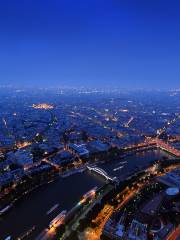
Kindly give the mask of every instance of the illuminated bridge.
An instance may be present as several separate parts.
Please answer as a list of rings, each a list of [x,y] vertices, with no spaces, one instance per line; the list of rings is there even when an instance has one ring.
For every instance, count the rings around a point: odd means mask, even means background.
[[[114,182],[118,181],[119,180],[115,177],[111,177],[102,169],[97,167],[93,167],[87,166],[87,168],[88,170],[96,173],[103,177],[107,180]]]
[[[146,139],[144,142],[137,144],[126,147],[126,150],[135,150],[137,151],[141,149],[142,150],[146,150],[150,148],[159,148],[175,156],[176,157],[180,157],[180,150],[176,149],[167,143],[166,143],[160,139],[158,138],[153,138],[149,139]],[[172,142],[175,141],[179,141],[180,139],[179,137],[176,137],[176,138],[172,140]]]
[[[167,152],[168,152],[173,155],[177,157],[180,157],[180,150],[178,150],[171,146],[159,139],[156,139],[154,140],[158,148],[159,147],[161,149],[166,151]]]

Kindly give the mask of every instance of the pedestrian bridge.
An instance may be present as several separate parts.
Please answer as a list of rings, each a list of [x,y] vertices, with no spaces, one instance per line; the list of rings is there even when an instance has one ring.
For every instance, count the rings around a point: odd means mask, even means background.
[[[87,166],[87,168],[88,170],[96,173],[105,178],[105,179],[113,182],[118,181],[117,177],[112,177],[107,174],[104,170],[98,167],[93,167]]]

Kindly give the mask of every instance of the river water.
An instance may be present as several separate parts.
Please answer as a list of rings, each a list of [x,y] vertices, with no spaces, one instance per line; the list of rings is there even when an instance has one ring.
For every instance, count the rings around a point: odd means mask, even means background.
[[[98,167],[102,168],[104,170],[108,173],[108,175],[116,177],[120,180],[122,180],[126,178],[128,176],[136,171],[144,169],[152,162],[160,159],[163,157],[169,157],[169,155],[157,149],[158,150],[154,150],[143,152],[139,152],[137,153],[124,158],[119,161],[110,161],[110,162],[98,165]]]
[[[60,178],[54,182],[41,187],[39,189],[35,190],[24,197],[5,215],[0,219],[0,239],[4,239],[6,237],[10,235],[15,239],[30,229],[35,225],[35,229],[31,234],[29,239],[34,239],[42,230],[46,228],[51,220],[60,212],[65,209],[69,210],[79,201],[83,194],[91,189],[96,186],[101,186],[105,183],[105,179],[89,172],[85,170],[85,172],[72,175],[66,178]],[[140,166],[144,168],[152,161],[163,157],[167,155],[158,150],[150,151],[129,156],[119,161],[111,161],[105,164],[99,164],[98,167],[103,168],[108,174],[112,176],[117,176],[121,180],[125,178],[129,174],[133,172],[136,168]],[[59,206],[54,212],[49,215],[46,214],[50,208],[58,202]],[[124,166],[120,169],[119,166]]]

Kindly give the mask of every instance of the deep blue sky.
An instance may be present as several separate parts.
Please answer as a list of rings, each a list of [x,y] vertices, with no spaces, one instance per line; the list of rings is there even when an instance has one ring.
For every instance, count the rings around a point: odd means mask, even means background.
[[[0,0],[0,84],[6,84],[36,86],[59,86],[63,85],[70,86],[106,86],[128,88],[180,88],[180,0]]]

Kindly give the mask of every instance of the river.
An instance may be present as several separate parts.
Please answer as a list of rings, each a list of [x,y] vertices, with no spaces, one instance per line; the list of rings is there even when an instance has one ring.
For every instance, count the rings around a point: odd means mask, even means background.
[[[89,172],[85,170],[85,172],[72,175],[66,178],[60,178],[53,182],[39,188],[30,193],[17,202],[13,208],[0,219],[0,239],[4,239],[6,237],[10,235],[15,239],[30,229],[35,225],[35,229],[31,234],[29,239],[34,239],[42,230],[46,228],[51,220],[60,212],[65,209],[69,210],[79,201],[83,194],[91,189],[96,186],[100,187],[105,183],[105,179]],[[144,168],[152,161],[163,157],[168,155],[158,150],[154,150],[152,151],[142,152],[134,155],[128,156],[126,158],[119,161],[111,161],[107,163],[102,164],[98,164],[98,167],[103,168],[109,175],[118,177],[122,181],[127,175],[131,173],[139,166]],[[58,202],[59,206],[54,212],[49,215],[46,214],[50,208]],[[118,167],[123,166],[122,169]]]
[[[168,154],[161,151],[162,150],[156,149],[158,150],[151,150],[144,152],[137,152],[136,154],[130,155],[124,158],[119,161],[111,161],[107,163],[99,164],[98,167],[99,167],[106,171],[108,174],[109,175],[113,177],[117,177],[119,180],[123,180],[124,179],[128,176],[136,171],[146,168],[150,163],[156,160],[162,159],[162,157],[169,157],[169,155]]]

